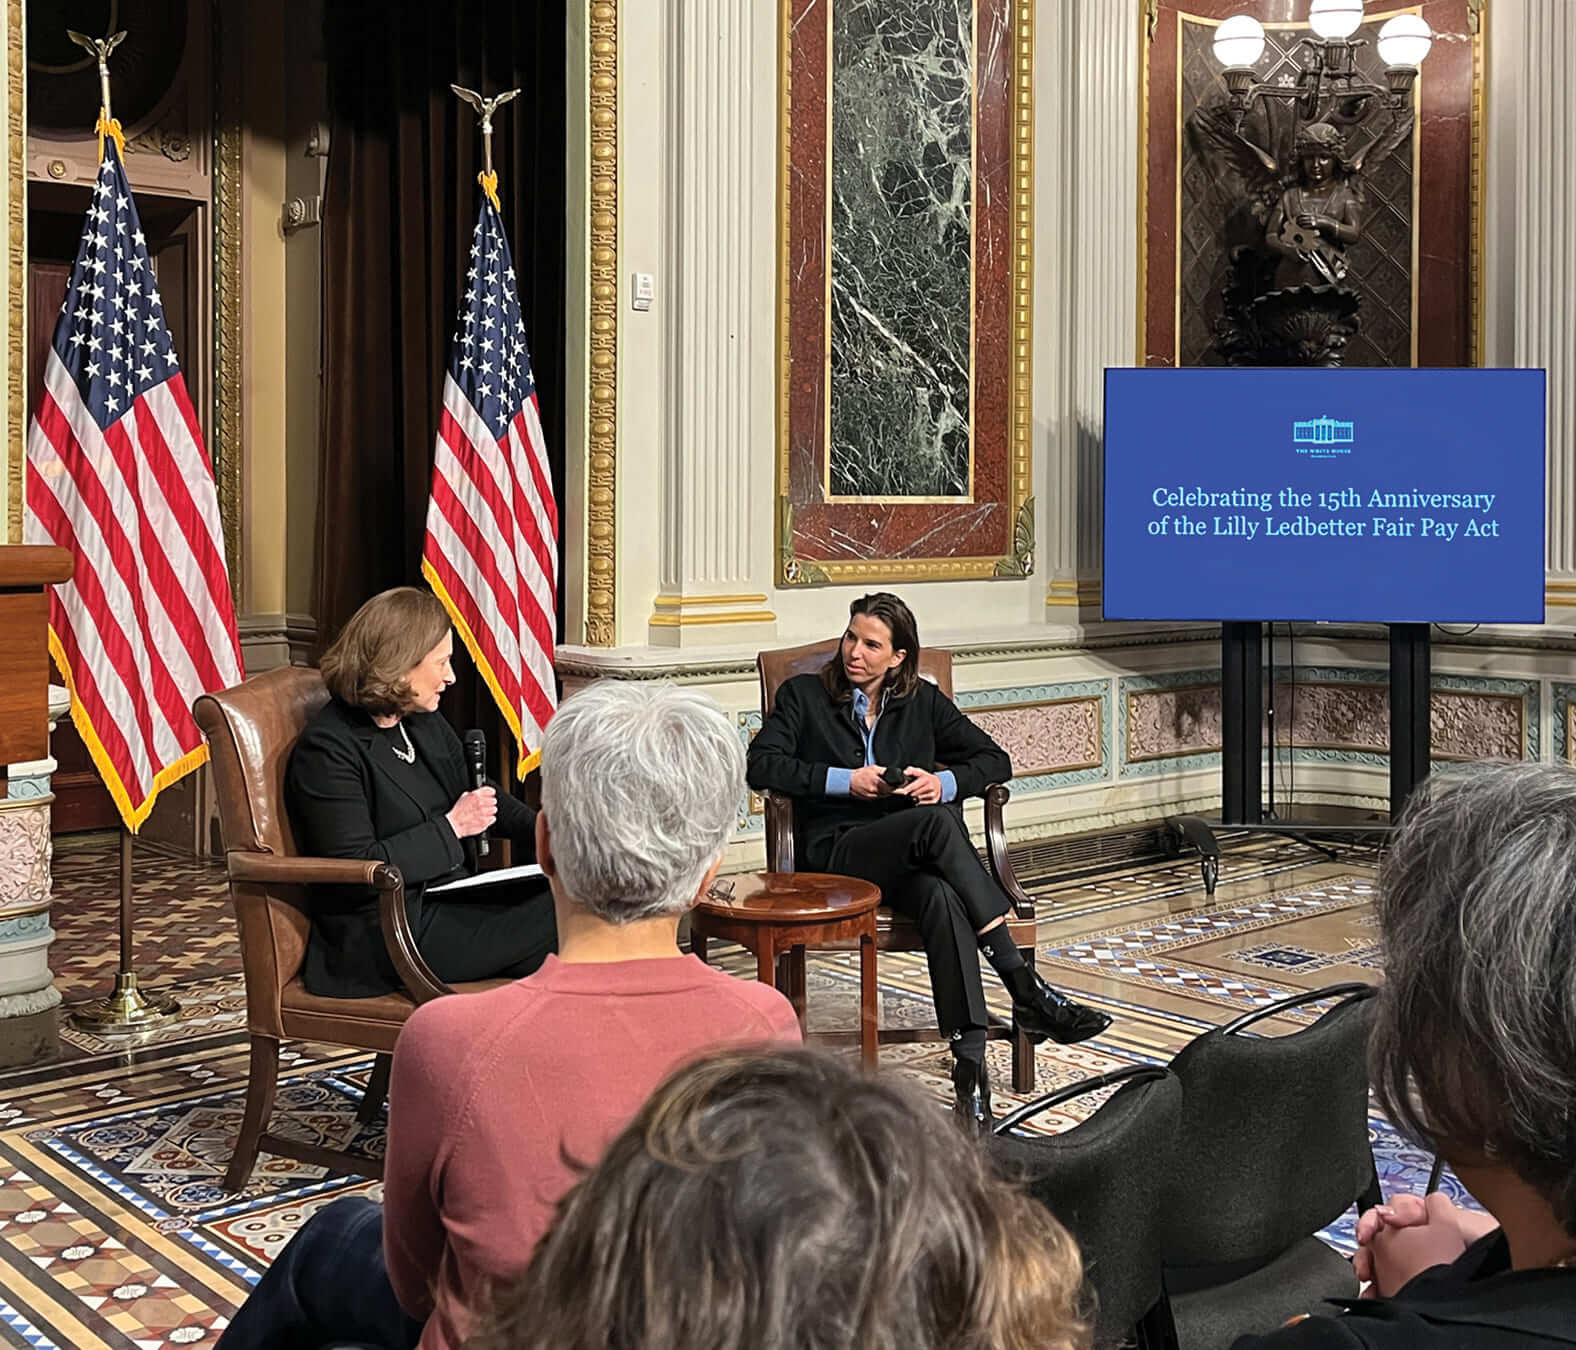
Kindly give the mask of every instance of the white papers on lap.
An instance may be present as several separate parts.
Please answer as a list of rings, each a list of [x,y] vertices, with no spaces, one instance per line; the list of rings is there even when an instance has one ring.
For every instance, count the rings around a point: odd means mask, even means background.
[[[535,864],[524,865],[480,873],[448,883],[428,887],[425,893],[429,895],[455,893],[468,888],[528,879],[542,876],[541,867]]]

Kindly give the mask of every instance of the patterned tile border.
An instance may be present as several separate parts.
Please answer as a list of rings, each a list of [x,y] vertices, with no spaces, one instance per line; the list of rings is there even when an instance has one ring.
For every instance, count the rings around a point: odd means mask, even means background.
[[[1163,959],[1215,938],[1279,926],[1295,919],[1371,903],[1374,885],[1366,879],[1354,876],[1263,897],[1244,905],[1199,911],[1178,918],[1137,926],[1120,926],[1085,936],[1080,941],[1042,951],[1042,959],[1056,965],[1152,983],[1233,1005],[1264,1007],[1295,992],[1261,983],[1233,979],[1215,971]]]

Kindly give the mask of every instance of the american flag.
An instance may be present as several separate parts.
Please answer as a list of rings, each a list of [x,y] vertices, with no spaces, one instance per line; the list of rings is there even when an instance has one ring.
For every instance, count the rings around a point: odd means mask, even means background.
[[[467,283],[452,344],[438,428],[422,566],[424,576],[443,603],[519,744],[519,774],[534,766],[542,732],[557,702],[553,663],[556,622],[558,517],[510,252],[497,208],[488,186],[470,244]]]
[[[242,666],[212,468],[165,320],[146,244],[114,136],[108,136],[27,442],[24,539],[66,547],[74,556],[74,577],[52,590],[50,648],[72,695],[72,716],[129,830],[139,829],[160,790],[206,760],[207,748],[191,712],[196,697],[240,682]]]

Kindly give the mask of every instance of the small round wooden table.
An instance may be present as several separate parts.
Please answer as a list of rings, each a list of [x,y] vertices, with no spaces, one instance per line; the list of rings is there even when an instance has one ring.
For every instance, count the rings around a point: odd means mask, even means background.
[[[881,890],[871,882],[837,875],[801,872],[736,874],[722,879],[691,913],[691,949],[704,963],[709,938],[736,942],[756,954],[759,981],[775,986],[778,956],[791,955],[789,993],[803,1033],[806,1029],[804,950],[858,944],[860,956],[861,1012],[860,1041],[863,1063],[873,1066],[877,1061],[876,913],[881,900]]]

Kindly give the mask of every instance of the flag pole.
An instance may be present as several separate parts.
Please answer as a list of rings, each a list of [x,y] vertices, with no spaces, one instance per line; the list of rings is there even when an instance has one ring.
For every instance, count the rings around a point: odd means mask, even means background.
[[[169,1021],[179,1010],[179,1003],[170,996],[142,991],[133,967],[132,898],[132,832],[123,822],[121,827],[119,857],[119,962],[112,994],[74,1009],[69,1018],[77,1028],[100,1034],[130,1034],[152,1029]],[[109,79],[108,56],[127,34],[123,31],[98,40],[68,29],[70,39],[97,57],[101,88],[101,110],[97,127],[102,158],[102,137],[107,134],[118,136],[119,128],[112,118]]]

